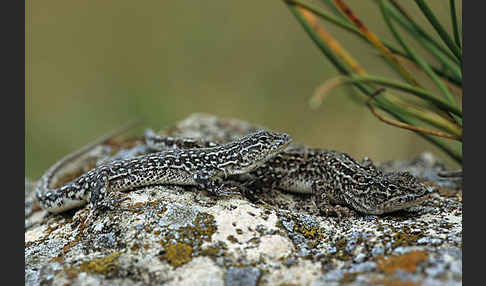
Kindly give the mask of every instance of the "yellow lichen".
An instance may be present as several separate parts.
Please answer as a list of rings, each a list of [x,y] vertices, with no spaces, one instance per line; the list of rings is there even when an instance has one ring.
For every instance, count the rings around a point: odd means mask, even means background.
[[[201,255],[206,256],[217,257],[218,253],[220,252],[220,248],[216,247],[209,246],[201,251]]]
[[[105,257],[96,259],[86,262],[82,263],[79,267],[69,267],[65,269],[67,274],[71,278],[75,278],[81,272],[100,274],[107,276],[111,276],[115,274],[117,270],[118,264],[117,260],[121,253],[122,252],[115,252]]]
[[[309,228],[303,225],[296,224],[294,227],[294,231],[298,232],[302,234],[308,239],[321,239],[323,238],[323,234],[320,228],[315,226]]]
[[[97,259],[81,264],[79,268],[81,273],[82,272],[95,273],[99,274],[110,275],[114,274],[118,265],[118,261],[117,260],[121,252],[116,252],[105,257]]]
[[[394,243],[393,241],[393,247],[404,246],[412,246],[417,244],[417,240],[421,237],[419,235],[411,234],[403,232],[398,232],[393,235]]]
[[[184,243],[175,243],[177,244],[173,244],[166,247],[166,256],[170,264],[175,267],[178,267],[190,261],[191,261],[192,247]]]

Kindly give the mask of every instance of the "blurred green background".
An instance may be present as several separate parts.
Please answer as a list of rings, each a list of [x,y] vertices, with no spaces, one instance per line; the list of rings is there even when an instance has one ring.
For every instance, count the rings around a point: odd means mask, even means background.
[[[26,52],[25,167],[26,177],[36,179],[50,166],[66,154],[133,119],[144,119],[144,125],[133,134],[142,134],[143,127],[151,127],[157,130],[169,126],[195,112],[204,112],[226,117],[235,117],[288,133],[298,142],[317,147],[347,152],[358,160],[367,155],[376,162],[410,158],[425,151],[431,151],[452,167],[458,166],[433,146],[412,132],[392,127],[379,121],[366,108],[349,99],[350,89],[343,87],[335,90],[318,110],[310,110],[308,101],[315,89],[322,83],[338,74],[310,39],[282,1],[131,1],[127,0],[107,1],[67,1],[55,0],[33,1],[26,0]],[[325,23],[326,28],[369,70],[377,74],[386,74],[390,71],[377,58],[376,52],[361,41]],[[380,36],[393,41],[385,26],[374,1],[350,0],[346,1],[368,27]],[[429,2],[446,26],[450,27],[448,0]],[[427,22],[412,1],[400,2],[419,23]],[[462,2],[457,1],[459,19],[462,19]],[[429,25],[425,25],[427,31],[435,34]]]

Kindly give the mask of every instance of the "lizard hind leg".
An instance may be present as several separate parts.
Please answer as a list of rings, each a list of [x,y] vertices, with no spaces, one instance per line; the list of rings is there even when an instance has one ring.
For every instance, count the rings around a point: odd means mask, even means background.
[[[102,208],[108,206],[104,200],[108,187],[108,178],[105,176],[100,176],[93,182],[88,193],[89,211],[88,215],[85,220],[84,224],[90,225],[94,223],[99,213]]]

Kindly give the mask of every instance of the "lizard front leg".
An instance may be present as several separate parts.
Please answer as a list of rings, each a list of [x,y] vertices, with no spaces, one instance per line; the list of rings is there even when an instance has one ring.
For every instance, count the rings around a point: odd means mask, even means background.
[[[332,196],[332,191],[331,187],[326,185],[322,180],[318,180],[312,184],[312,198],[317,208],[318,214],[324,214],[327,216],[332,215],[336,215],[340,221],[342,216],[350,216],[350,211],[347,207],[339,205],[332,205],[331,202],[336,201],[333,195]]]
[[[205,170],[201,170],[195,173],[194,178],[196,184],[199,189],[208,191],[211,195],[224,195],[234,193],[235,185],[229,181],[223,180],[223,176],[219,173],[221,172],[216,170],[209,171]]]

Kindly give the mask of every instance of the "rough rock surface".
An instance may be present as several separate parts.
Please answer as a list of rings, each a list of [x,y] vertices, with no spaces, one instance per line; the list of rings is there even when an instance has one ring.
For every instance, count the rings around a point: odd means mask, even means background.
[[[89,210],[85,207],[58,215],[48,214],[37,206],[33,196],[34,182],[25,180],[25,285],[281,285],[462,285],[462,185],[456,179],[436,176],[445,168],[426,152],[414,160],[403,162],[389,162],[379,165],[385,170],[408,170],[435,188],[434,196],[422,206],[383,216],[353,214],[339,222],[337,218],[311,215],[313,206],[308,196],[287,194],[274,189],[256,204],[237,194],[218,198],[194,189],[166,186],[147,187],[120,194],[121,201],[99,215],[90,223],[85,223]],[[227,132],[215,133],[219,129],[244,133],[255,127],[243,122],[196,114],[169,130],[169,134],[195,137],[220,136],[221,141],[229,140]],[[103,147],[111,148],[111,155],[118,158],[146,152],[141,139],[120,144],[110,143]],[[98,151],[91,155],[99,160],[106,160],[106,154]]]

